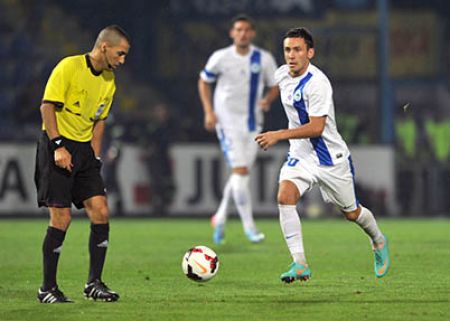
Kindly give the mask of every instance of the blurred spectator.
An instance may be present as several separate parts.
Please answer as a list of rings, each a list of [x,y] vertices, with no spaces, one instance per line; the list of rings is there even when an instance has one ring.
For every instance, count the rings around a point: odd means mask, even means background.
[[[354,113],[349,113],[343,112],[337,116],[337,124],[340,132],[345,141],[351,144],[369,144],[370,140],[369,135],[367,131],[368,127],[365,115],[358,115]]]
[[[17,108],[14,114],[14,120],[21,124],[35,124],[40,125],[41,123],[39,108],[41,101],[43,89],[43,85],[41,79],[35,78],[30,81],[26,87],[21,87],[17,93],[16,98],[16,104]]]
[[[419,154],[417,148],[420,136],[418,122],[408,113],[403,113],[397,117],[395,128],[396,132],[397,160],[397,196],[400,204],[401,210],[403,214],[409,214],[420,213],[423,207],[423,178],[423,169],[422,162],[423,158]]]
[[[136,141],[141,147],[144,152],[144,156],[150,180],[150,190],[151,196],[152,214],[156,216],[164,216],[168,214],[168,210],[173,200],[175,188],[172,165],[172,161],[170,155],[170,147],[176,136],[176,127],[168,105],[163,102],[155,104],[146,116],[141,118],[137,123],[137,137]]]
[[[117,121],[113,115],[110,115],[107,120],[107,130],[105,130],[104,143],[105,150],[103,154],[103,165],[102,172],[104,179],[105,185],[108,191],[108,199],[110,203],[111,210],[116,216],[120,216],[124,215],[123,210],[123,197],[118,177],[118,168],[121,156],[123,140],[124,140],[125,126]]]
[[[446,119],[439,119],[436,114],[433,118],[428,118],[425,122],[425,130],[429,145],[433,156],[431,161],[432,165],[429,167],[428,186],[430,210],[436,213],[443,213],[449,210],[448,196],[450,175],[449,166],[450,145],[449,141],[450,135],[450,121]]]

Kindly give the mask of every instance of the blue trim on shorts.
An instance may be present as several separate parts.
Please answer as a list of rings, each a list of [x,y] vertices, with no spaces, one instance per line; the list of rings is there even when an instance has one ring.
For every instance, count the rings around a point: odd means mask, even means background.
[[[356,202],[356,206],[359,207],[360,203],[356,193],[356,186],[355,171],[351,155],[348,158],[350,169],[352,175],[354,187],[354,193]]]
[[[218,137],[221,148],[224,155],[225,160],[228,165],[231,166],[231,163],[229,155],[229,145],[227,141],[226,140],[225,133],[223,129],[219,129],[218,134],[219,134]]]

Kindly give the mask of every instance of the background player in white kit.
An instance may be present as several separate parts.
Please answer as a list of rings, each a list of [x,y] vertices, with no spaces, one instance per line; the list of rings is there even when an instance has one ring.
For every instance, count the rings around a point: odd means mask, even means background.
[[[278,198],[281,228],[294,262],[290,265],[289,270],[281,275],[281,280],[288,283],[296,280],[308,280],[312,275],[307,263],[304,252],[301,224],[296,206],[301,196],[318,184],[324,199],[337,205],[348,220],[353,221],[365,231],[372,243],[375,259],[375,275],[382,278],[387,272],[390,264],[387,239],[381,232],[371,211],[358,203],[354,187],[354,170],[349,150],[337,130],[335,120],[331,85],[325,74],[310,62],[315,53],[313,38],[305,27],[288,30],[283,41],[284,56],[287,64],[280,67],[276,72],[275,77],[280,89],[282,102],[289,121],[289,128],[260,134],[255,139],[262,149],[266,150],[281,140],[290,140],[290,147],[288,158],[280,171]]]
[[[224,230],[230,196],[234,199],[237,210],[241,218],[246,237],[252,242],[261,242],[265,236],[256,228],[253,218],[249,180],[249,170],[255,161],[257,149],[254,139],[262,129],[263,119],[263,112],[268,110],[272,101],[277,97],[279,92],[273,76],[277,67],[274,59],[270,53],[251,44],[256,34],[252,19],[245,15],[239,15],[232,20],[230,35],[233,41],[232,45],[214,52],[210,57],[204,69],[200,74],[198,85],[200,98],[203,106],[205,128],[211,131],[215,129],[226,160],[231,169],[232,173],[225,186],[221,203],[216,213],[212,218],[212,222],[214,229],[213,239],[216,244],[221,244],[224,240]],[[211,84],[217,81],[213,103]],[[269,88],[263,98],[265,86]]]

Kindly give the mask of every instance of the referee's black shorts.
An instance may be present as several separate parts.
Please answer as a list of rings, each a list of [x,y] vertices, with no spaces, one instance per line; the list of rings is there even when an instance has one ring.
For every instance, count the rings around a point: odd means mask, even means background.
[[[37,199],[39,207],[43,206],[61,208],[70,208],[72,203],[78,208],[84,208],[83,201],[98,195],[105,195],[105,188],[103,180],[100,174],[101,162],[96,159],[90,142],[78,142],[71,140],[65,139],[65,148],[71,153],[73,166],[72,173],[55,165],[54,156],[49,139],[45,131],[43,132],[38,142],[37,147],[35,174],[35,182],[37,189]]]

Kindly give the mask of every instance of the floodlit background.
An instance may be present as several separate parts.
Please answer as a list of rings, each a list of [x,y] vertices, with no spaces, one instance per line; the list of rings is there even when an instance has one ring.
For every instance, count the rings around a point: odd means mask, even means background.
[[[197,93],[198,74],[213,51],[230,44],[228,33],[230,18],[239,13],[247,13],[256,20],[257,36],[255,44],[272,51],[279,65],[283,63],[281,41],[284,32],[291,27],[306,26],[315,36],[317,57],[312,61],[326,72],[333,84],[338,128],[351,148],[356,164],[359,199],[378,216],[450,216],[450,2],[435,0],[320,0],[241,0],[237,1],[215,0],[120,1],[110,0],[0,0],[0,56],[2,63],[0,74],[0,217],[40,216],[44,211],[37,209],[33,179],[35,142],[40,132],[39,106],[46,80],[55,64],[65,56],[89,52],[100,29],[110,24],[120,24],[132,37],[132,47],[126,64],[116,72],[118,89],[109,120],[104,155],[104,175],[110,194],[109,201],[114,215],[137,215],[147,217],[169,215],[205,216],[213,213],[219,201],[227,173],[215,135],[204,131],[202,110]],[[252,177],[255,215],[277,217],[276,200],[277,175],[288,147],[281,145],[273,150],[261,152]],[[311,217],[337,216],[335,209],[322,203],[319,195],[313,192],[303,203],[302,210]],[[277,101],[267,115],[265,129],[277,129],[287,126],[281,104]]]

